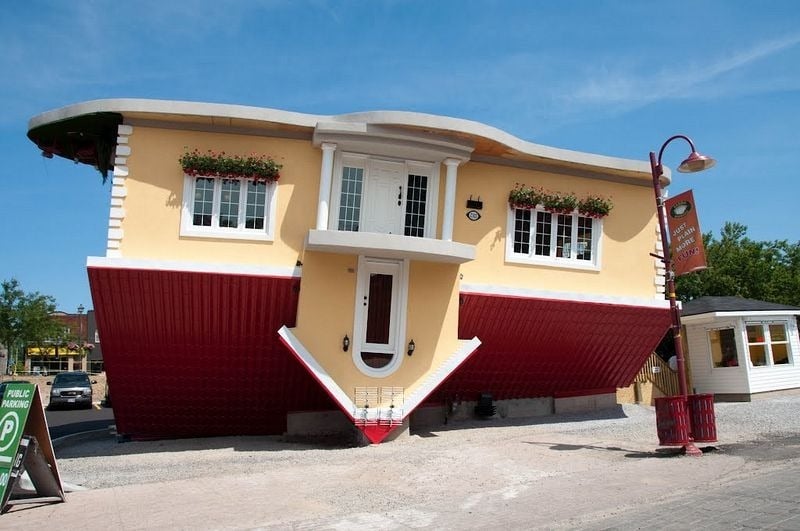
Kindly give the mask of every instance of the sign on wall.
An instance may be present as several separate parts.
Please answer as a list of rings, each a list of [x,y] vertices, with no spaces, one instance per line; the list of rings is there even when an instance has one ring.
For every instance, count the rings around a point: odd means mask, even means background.
[[[670,249],[674,271],[676,276],[682,275],[707,268],[704,248],[692,191],[689,190],[665,201],[665,205],[670,244]]]

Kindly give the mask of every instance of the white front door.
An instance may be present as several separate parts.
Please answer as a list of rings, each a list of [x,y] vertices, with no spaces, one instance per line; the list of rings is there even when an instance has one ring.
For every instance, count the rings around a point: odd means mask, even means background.
[[[355,324],[354,336],[356,340],[353,357],[357,367],[369,376],[382,376],[393,372],[402,361],[402,347],[405,337],[405,321],[404,317],[407,300],[407,263],[403,261],[360,257],[359,262]]]
[[[371,161],[366,197],[368,198],[364,207],[363,231],[387,234],[403,234],[404,202],[405,168],[404,164],[385,161]]]

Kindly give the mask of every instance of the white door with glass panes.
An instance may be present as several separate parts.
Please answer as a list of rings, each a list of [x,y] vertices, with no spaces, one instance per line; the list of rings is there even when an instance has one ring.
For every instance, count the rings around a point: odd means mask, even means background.
[[[368,199],[365,203],[362,223],[363,231],[387,234],[403,234],[404,204],[404,188],[406,179],[405,165],[400,163],[370,160],[369,178],[366,184],[366,195]]]
[[[341,231],[365,232],[422,237],[435,237],[438,180],[437,165],[433,163],[377,159],[362,155],[343,154],[338,161],[334,176],[333,189],[336,194],[328,226]]]

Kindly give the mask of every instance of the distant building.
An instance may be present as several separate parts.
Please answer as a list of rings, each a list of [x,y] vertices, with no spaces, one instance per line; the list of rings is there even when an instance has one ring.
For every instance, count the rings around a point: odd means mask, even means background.
[[[76,104],[33,117],[28,134],[46,156],[57,155],[113,173],[106,256],[88,258],[88,272],[118,432],[141,438],[240,434],[321,433],[355,427],[374,443],[406,427],[472,414],[518,416],[614,406],[616,388],[629,385],[670,325],[661,263],[649,255],[660,251],[649,163],[539,146],[477,122],[416,113],[382,111],[326,116],[233,105],[151,100],[101,100]]]
[[[49,374],[65,371],[81,370],[86,371],[91,369],[90,361],[96,344],[90,341],[89,328],[89,315],[84,313],[80,307],[81,312],[73,314],[60,311],[50,315],[64,326],[63,338],[58,340],[49,340],[37,345],[30,345],[26,348],[25,371],[34,373]]]

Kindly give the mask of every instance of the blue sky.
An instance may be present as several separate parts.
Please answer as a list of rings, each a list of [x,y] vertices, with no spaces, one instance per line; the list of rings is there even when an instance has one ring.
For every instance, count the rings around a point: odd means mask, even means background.
[[[800,240],[800,225],[794,215],[800,196],[800,131],[800,4],[796,0],[776,1],[442,1],[229,1],[30,1],[5,4],[0,22],[0,151],[7,162],[0,167],[0,194],[6,214],[0,224],[0,279],[18,278],[24,289],[54,296],[60,309],[73,313],[79,304],[92,307],[85,270],[86,256],[104,256],[110,188],[93,169],[57,158],[47,161],[26,137],[28,119],[39,113],[83,100],[128,97],[231,103],[323,114],[389,109],[432,113],[480,121],[539,144],[645,161],[670,136],[681,132],[693,138],[699,150],[719,159],[716,168],[697,175],[677,174],[671,194],[693,188],[703,231],[718,233],[725,221],[745,223],[753,240]],[[675,167],[687,153],[684,144],[673,143],[664,154],[665,164]]]

